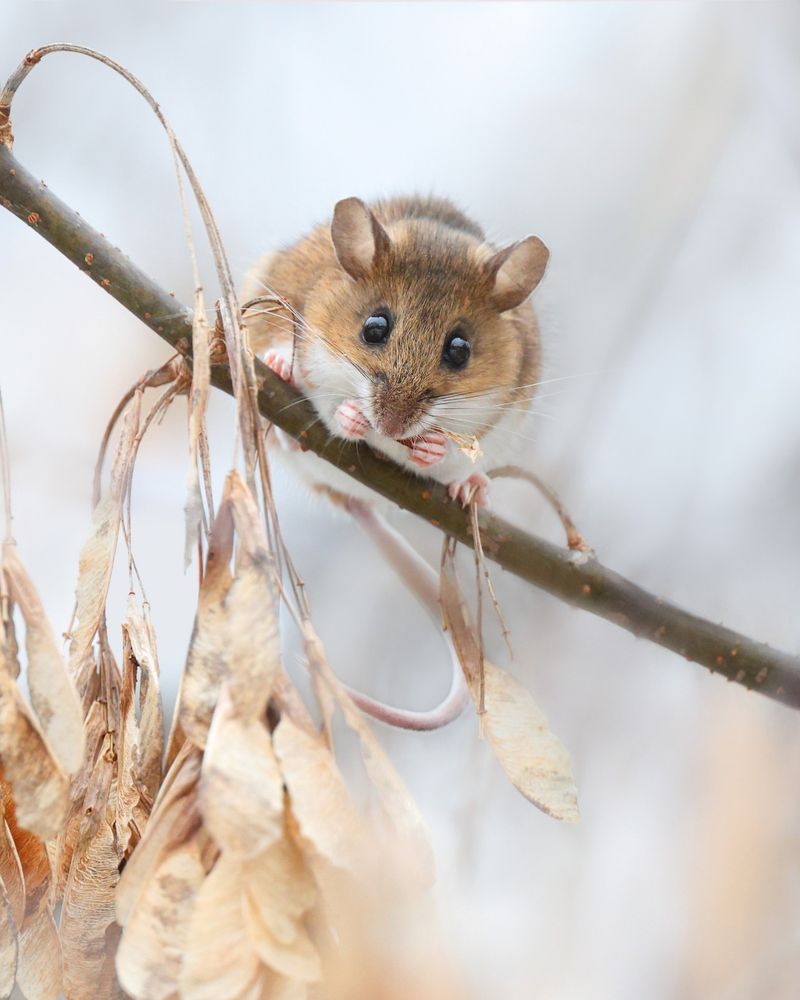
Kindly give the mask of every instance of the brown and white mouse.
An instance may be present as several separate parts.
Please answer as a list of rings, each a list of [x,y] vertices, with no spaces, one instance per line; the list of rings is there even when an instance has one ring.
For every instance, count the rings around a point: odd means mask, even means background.
[[[487,242],[481,228],[445,199],[410,197],[365,204],[355,197],[338,202],[329,225],[320,225],[289,248],[268,254],[255,265],[245,282],[244,299],[274,294],[287,305],[283,308],[255,308],[247,313],[246,323],[254,350],[283,378],[294,382],[309,399],[333,436],[365,442],[406,468],[444,483],[455,500],[486,502],[487,471],[517,455],[525,440],[520,434],[540,372],[540,333],[530,296],[544,274],[549,251],[534,235],[499,250]],[[366,495],[364,488],[310,452],[296,455],[312,482],[323,483],[350,495]]]

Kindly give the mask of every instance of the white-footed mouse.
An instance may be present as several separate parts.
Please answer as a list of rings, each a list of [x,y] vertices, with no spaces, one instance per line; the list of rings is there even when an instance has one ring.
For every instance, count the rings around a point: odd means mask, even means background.
[[[524,440],[519,436],[539,374],[540,350],[538,324],[529,297],[542,278],[548,258],[546,246],[534,235],[499,250],[486,242],[483,231],[446,199],[411,197],[381,201],[368,206],[355,197],[337,203],[330,225],[321,225],[289,248],[266,255],[253,267],[245,283],[244,299],[273,294],[285,302],[297,321],[283,308],[251,309],[245,317],[253,348],[279,376],[294,383],[309,399],[333,436],[363,441],[406,468],[446,484],[454,500],[487,503],[485,471],[508,460]],[[363,487],[316,456],[295,450],[308,478],[351,495],[370,495]]]

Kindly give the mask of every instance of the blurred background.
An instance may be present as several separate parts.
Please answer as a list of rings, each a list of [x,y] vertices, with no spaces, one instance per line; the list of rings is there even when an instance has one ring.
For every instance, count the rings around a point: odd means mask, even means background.
[[[339,197],[431,191],[452,197],[501,241],[536,232],[553,252],[548,276],[537,294],[548,362],[540,418],[524,461],[556,487],[603,562],[675,602],[789,651],[800,648],[800,440],[798,295],[800,266],[800,6],[793,4],[483,4],[70,4],[6,1],[0,38],[0,77],[6,78],[29,48],[58,39],[97,47],[124,64],[151,88],[182,139],[214,209],[238,276],[263,251],[292,240],[328,215]],[[800,717],[495,571],[495,582],[513,634],[515,674],[534,692],[574,757],[583,821],[563,828],[535,810],[506,781],[469,716],[434,734],[379,733],[432,828],[438,862],[437,904],[448,947],[478,1000],[769,1000],[796,997],[800,973]],[[0,376],[10,437],[16,537],[57,629],[69,621],[79,548],[88,531],[92,469],[102,429],[118,398],[141,373],[169,356],[164,345],[10,214],[0,212]],[[22,87],[15,105],[16,155],[180,300],[191,302],[192,285],[169,150],[153,116],[126,85],[97,64],[66,55],[50,57]],[[448,666],[441,640],[356,528],[277,474],[281,520],[334,666],[344,679],[396,704],[427,708],[446,690]],[[173,700],[192,625],[197,573],[182,568],[186,438],[184,407],[179,403],[143,447],[134,482],[134,543],[158,630],[165,694]],[[495,509],[531,530],[561,541],[553,516],[523,483],[496,487]],[[217,479],[229,462],[233,414],[227,399],[214,399],[210,421]],[[434,531],[399,513],[393,520],[433,562],[441,540]],[[488,648],[504,664],[501,641],[491,624]],[[113,598],[121,613],[126,587],[122,573]],[[213,272],[203,254],[208,293],[214,295]]]

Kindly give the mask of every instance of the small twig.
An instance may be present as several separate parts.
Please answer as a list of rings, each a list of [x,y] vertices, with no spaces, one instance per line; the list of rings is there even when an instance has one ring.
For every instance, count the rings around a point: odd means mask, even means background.
[[[515,465],[506,465],[487,472],[490,478],[515,478],[525,480],[532,484],[545,498],[557,514],[566,532],[567,547],[571,550],[593,554],[593,549],[588,544],[578,530],[556,491],[534,473]]]

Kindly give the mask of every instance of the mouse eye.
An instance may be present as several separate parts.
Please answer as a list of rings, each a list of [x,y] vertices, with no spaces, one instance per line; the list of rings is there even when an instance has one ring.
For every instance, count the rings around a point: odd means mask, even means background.
[[[361,333],[362,340],[369,345],[379,345],[386,342],[394,324],[394,320],[391,312],[387,309],[380,309],[368,317],[364,323]]]
[[[463,368],[467,363],[470,356],[471,350],[469,341],[466,339],[464,330],[460,328],[455,328],[449,335],[443,351],[443,362],[449,367],[456,369]]]

